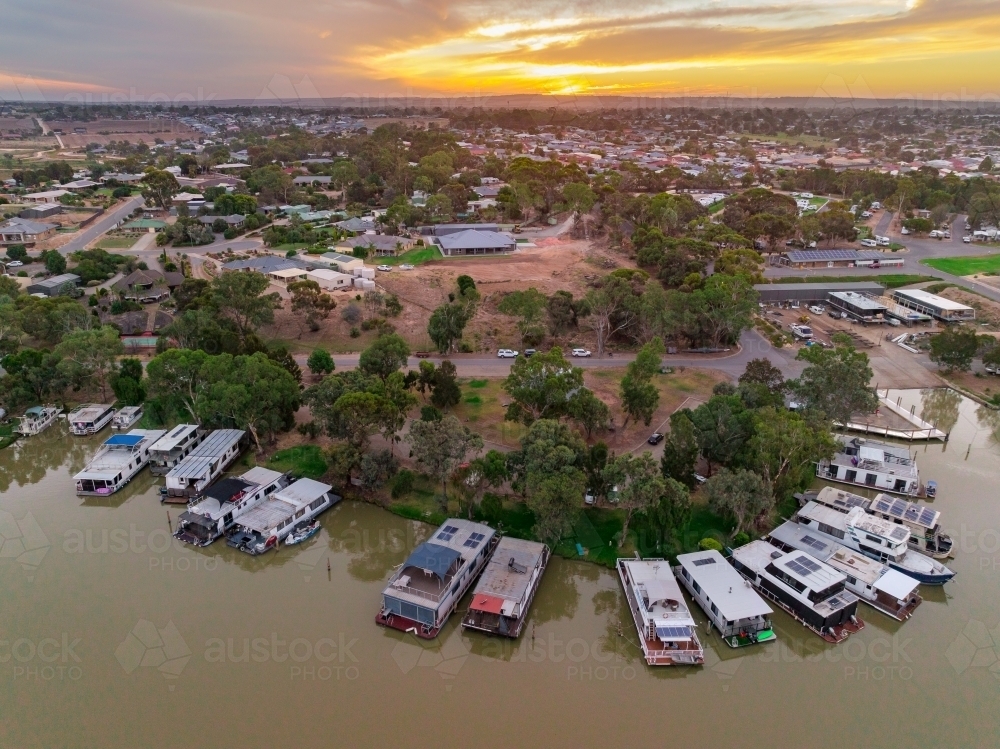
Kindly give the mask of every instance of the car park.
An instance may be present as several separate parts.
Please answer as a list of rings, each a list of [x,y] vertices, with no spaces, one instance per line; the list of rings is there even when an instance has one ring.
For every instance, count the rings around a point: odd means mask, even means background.
[[[658,432],[654,432],[647,440],[648,444],[652,445],[656,445],[660,443],[664,438],[663,434]]]
[[[516,358],[518,354],[517,350],[505,349],[500,349],[498,352],[498,358]]]
[[[591,357],[592,355],[590,351],[586,349],[580,348],[576,348],[571,350],[571,356],[576,357]]]
[[[392,270],[391,266],[387,265],[380,265],[376,267],[378,271],[388,272]]]

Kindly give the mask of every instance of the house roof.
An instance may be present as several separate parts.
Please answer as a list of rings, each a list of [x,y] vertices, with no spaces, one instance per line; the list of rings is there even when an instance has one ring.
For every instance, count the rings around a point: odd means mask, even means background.
[[[21,218],[12,218],[0,226],[0,232],[35,234],[41,234],[45,232],[57,228],[54,224],[33,221]]]
[[[280,270],[292,268],[304,269],[303,264],[297,261],[289,259],[270,256],[265,256],[232,261],[223,265],[223,270],[255,270],[265,274]]]
[[[142,270],[138,269],[116,282],[113,286],[117,290],[127,289],[133,286],[160,285],[175,287],[181,285],[184,279],[183,274],[175,272],[166,273],[153,269]]]
[[[469,229],[437,238],[442,247],[448,250],[461,249],[495,249],[513,247],[516,241],[505,235],[494,231],[486,231],[475,229]]]

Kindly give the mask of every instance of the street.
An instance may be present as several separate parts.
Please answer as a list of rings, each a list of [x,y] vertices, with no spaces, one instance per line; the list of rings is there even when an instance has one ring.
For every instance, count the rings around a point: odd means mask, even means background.
[[[138,196],[130,198],[102,215],[87,228],[79,232],[64,245],[59,248],[59,252],[66,255],[85,249],[89,244],[113,228],[121,221],[125,219],[136,209],[144,206],[144,199]]]

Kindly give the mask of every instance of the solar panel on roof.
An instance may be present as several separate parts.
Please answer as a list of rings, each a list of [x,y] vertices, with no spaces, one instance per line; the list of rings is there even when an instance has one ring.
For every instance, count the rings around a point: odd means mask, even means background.
[[[685,626],[665,626],[663,627],[656,627],[656,633],[659,638],[664,639],[690,639],[692,632],[691,627]]]
[[[788,560],[785,565],[794,572],[803,577],[807,577],[809,573],[809,570],[795,560]]]
[[[878,499],[875,503],[874,509],[879,512],[883,512],[888,513],[891,507],[891,502],[884,499]]]
[[[933,509],[926,508],[920,513],[919,523],[927,527],[931,527],[933,523],[936,513]]]
[[[702,566],[711,564],[715,564],[715,558],[703,558],[701,559],[697,559],[692,562],[696,566]]]
[[[902,527],[898,527],[893,529],[891,533],[891,537],[897,540],[903,540],[907,537],[909,533],[907,529]]]
[[[465,541],[464,546],[475,549],[485,537],[485,535],[481,533],[472,533],[469,538]]]
[[[438,535],[437,538],[444,541],[451,541],[454,535],[458,530],[458,528],[454,526],[449,525],[444,527]]]
[[[826,543],[815,538],[809,535],[805,535],[801,539],[803,543],[819,550],[824,550],[828,547]]]
[[[816,572],[821,569],[819,565],[814,561],[808,557],[804,556],[798,556],[795,561],[803,566],[811,572]]]
[[[890,514],[896,517],[902,517],[904,514],[907,507],[908,503],[903,500],[898,499],[894,501],[890,510]]]

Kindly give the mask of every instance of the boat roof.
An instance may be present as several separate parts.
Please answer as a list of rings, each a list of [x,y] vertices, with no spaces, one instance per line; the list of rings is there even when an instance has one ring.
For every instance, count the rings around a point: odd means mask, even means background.
[[[74,479],[103,478],[114,477],[129,463],[134,459],[134,448],[145,440],[154,441],[162,434],[163,430],[133,430],[126,434],[115,435],[104,442],[101,447],[84,469],[74,476]],[[124,447],[129,449],[119,450],[115,447]]]
[[[871,502],[868,509],[887,514],[891,516],[920,526],[927,529],[932,529],[937,526],[940,516],[940,512],[928,507],[880,492]]]
[[[242,439],[245,434],[243,430],[227,429],[220,429],[212,432],[196,447],[192,450],[188,457],[217,457],[223,454],[236,442]]]
[[[437,576],[443,581],[455,560],[461,558],[461,552],[455,549],[429,542],[424,542],[414,549],[400,569],[411,567],[423,570]]]
[[[489,598],[493,597],[518,602],[523,601],[527,593],[531,572],[538,564],[544,555],[546,547],[542,543],[508,537],[504,537],[498,543],[495,550],[476,587],[472,607],[489,611]],[[477,605],[483,597],[483,605]]]
[[[44,406],[35,406],[28,408],[25,412],[25,416],[30,415],[35,415],[35,416],[39,415],[43,412]]]
[[[107,446],[122,446],[133,447],[146,439],[146,435],[142,434],[136,434],[134,431],[127,434],[118,434],[111,437],[103,443]]]
[[[870,440],[865,438],[853,437],[846,435],[837,435],[837,440],[847,447],[857,448],[863,457],[880,456],[876,459],[884,460],[887,456],[913,463],[913,457],[909,449],[904,446]]]
[[[845,531],[849,525],[866,533],[890,539],[897,543],[907,542],[910,534],[909,529],[905,526],[869,514],[859,507],[852,508],[846,515],[839,511],[810,500],[798,513],[799,517],[811,519]]]
[[[266,485],[278,480],[284,475],[282,472],[258,466],[256,466],[243,473],[239,478],[244,481],[259,485]]]
[[[874,583],[890,569],[885,565],[813,532],[808,528],[790,520],[771,531],[768,535],[777,542],[808,553],[820,561],[824,562],[845,574],[849,571],[852,576],[870,585]]]
[[[905,599],[911,595],[919,585],[919,581],[897,570],[889,568],[885,572],[877,581],[873,583],[873,587],[897,599],[901,600]]]
[[[118,410],[118,415],[133,415],[137,413],[142,411],[142,406],[126,406]]]
[[[478,553],[481,544],[488,544],[495,534],[495,530],[486,525],[468,520],[456,518],[449,518],[436,530],[428,540],[437,545],[447,547],[458,551],[463,558],[471,557]]]
[[[669,563],[662,559],[641,560],[627,559],[618,561],[626,567],[632,586],[636,591],[636,599],[645,598],[649,603],[639,602],[655,620],[658,630],[669,622],[683,622],[694,624],[690,612]],[[679,631],[662,634],[658,631],[659,639],[690,639],[690,631],[685,635]],[[673,629],[690,629],[684,626]]]
[[[198,430],[198,425],[192,424],[181,424],[174,427],[151,448],[158,451],[169,452],[179,445],[191,433]]]
[[[276,527],[283,521],[291,517],[302,507],[274,496],[256,505],[238,518],[239,525],[249,530],[265,533]]]
[[[718,609],[722,618],[729,621],[767,615],[774,612],[732,566],[725,559],[716,549],[678,555],[677,561],[688,573],[692,580],[696,581],[711,601]]]
[[[825,505],[843,508],[845,513],[854,507],[860,507],[867,510],[872,500],[865,497],[833,487],[824,487],[816,494],[816,501]]]
[[[79,407],[69,414],[69,420],[75,422],[84,422],[95,419],[110,410],[112,406],[108,404],[87,404]]]
[[[331,491],[333,487],[308,478],[302,478],[275,493],[274,497],[294,504],[298,508],[309,504]]]
[[[785,552],[766,541],[758,540],[733,550],[733,557],[746,566],[758,572],[771,564],[815,591],[824,590],[835,584],[846,580],[844,575],[806,552],[801,551]]]
[[[257,483],[249,481],[236,477],[227,477],[221,479],[206,489],[203,495],[209,499],[213,499],[221,503],[231,501],[233,497],[239,495],[248,489],[257,486]]]

